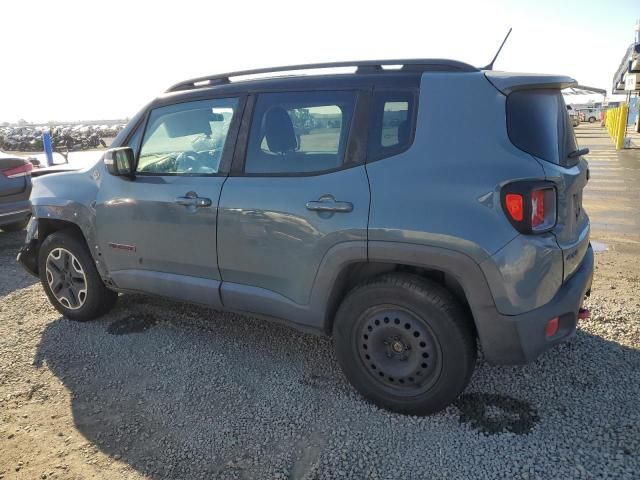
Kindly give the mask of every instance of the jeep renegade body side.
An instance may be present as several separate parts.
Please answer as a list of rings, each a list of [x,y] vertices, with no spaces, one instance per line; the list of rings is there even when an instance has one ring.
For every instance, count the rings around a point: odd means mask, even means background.
[[[478,340],[488,361],[509,364],[527,362],[574,334],[583,297],[590,291],[594,257],[589,242],[589,220],[582,207],[582,191],[588,179],[587,164],[578,148],[560,90],[576,82],[566,77],[481,71],[460,62],[441,60],[350,62],[359,67],[355,74],[276,78],[230,82],[231,74],[183,82],[149,104],[120,133],[103,159],[82,171],[50,175],[35,180],[32,194],[33,216],[19,260],[32,273],[39,276],[52,303],[69,319],[88,320],[109,311],[119,292],[142,292],[210,306],[262,315],[333,336],[339,363],[356,389],[379,406],[406,413],[425,414],[441,410],[462,392],[474,368]],[[405,65],[401,70],[382,70],[383,63]],[[472,114],[479,109],[485,113],[481,123]]]

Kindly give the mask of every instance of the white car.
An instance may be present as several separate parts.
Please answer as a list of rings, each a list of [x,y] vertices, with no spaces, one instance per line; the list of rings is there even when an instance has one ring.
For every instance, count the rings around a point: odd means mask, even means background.
[[[578,126],[580,124],[580,120],[578,112],[576,110],[575,111],[571,105],[567,105],[567,109],[572,122],[572,124],[574,128]]]
[[[599,120],[600,118],[600,113],[599,109],[593,108],[586,108],[588,109],[584,109],[580,110],[581,120],[586,122],[593,123]]]

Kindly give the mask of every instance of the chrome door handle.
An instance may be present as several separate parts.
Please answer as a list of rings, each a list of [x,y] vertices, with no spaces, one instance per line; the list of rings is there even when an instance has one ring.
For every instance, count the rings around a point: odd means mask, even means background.
[[[324,198],[322,196],[320,200],[314,201],[309,201],[306,203],[306,207],[308,210],[321,212],[336,212],[347,213],[353,211],[353,204],[349,202],[337,201],[331,197],[332,198]]]
[[[176,197],[175,202],[177,204],[190,207],[190,206],[198,208],[203,207],[208,207],[212,205],[211,199],[198,196],[192,192],[190,192],[185,196]]]

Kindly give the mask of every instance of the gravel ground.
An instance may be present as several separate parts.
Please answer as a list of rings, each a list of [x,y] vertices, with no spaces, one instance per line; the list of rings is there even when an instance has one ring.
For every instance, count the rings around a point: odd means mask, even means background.
[[[259,320],[140,296],[121,296],[114,311],[98,321],[83,324],[66,321],[48,304],[42,288],[16,266],[13,260],[24,234],[0,234],[0,478],[189,478],[256,479],[383,478],[638,478],[640,467],[640,295],[639,239],[604,239],[610,250],[599,254],[596,281],[589,305],[594,316],[581,324],[576,338],[523,367],[494,367],[480,360],[470,385],[455,406],[428,418],[405,417],[387,412],[365,403],[346,382],[335,361],[330,341]]]

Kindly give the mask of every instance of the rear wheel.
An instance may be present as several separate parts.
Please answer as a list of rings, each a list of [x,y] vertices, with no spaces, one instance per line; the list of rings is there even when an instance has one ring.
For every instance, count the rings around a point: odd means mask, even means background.
[[[0,229],[4,230],[6,232],[14,232],[23,230],[27,225],[29,220],[29,218],[28,218],[21,221],[7,224],[0,227]]]
[[[338,310],[334,326],[334,341],[338,360],[347,378],[364,397],[383,408],[407,414],[424,415],[439,411],[455,400],[467,384],[474,368],[476,357],[475,336],[462,308],[450,293],[437,284],[417,276],[405,274],[388,274],[355,288],[347,297]]]
[[[62,314],[71,320],[84,321],[90,320],[98,317],[109,311],[113,306],[117,298],[117,293],[106,288],[99,275],[84,240],[72,230],[62,230],[52,234],[43,241],[39,251],[39,265],[40,279],[44,289],[52,305]]]

